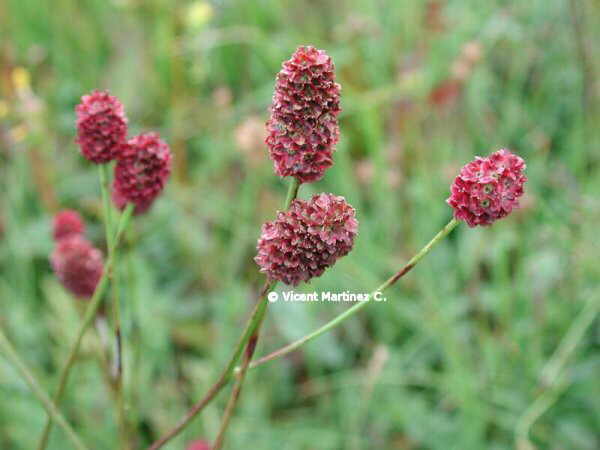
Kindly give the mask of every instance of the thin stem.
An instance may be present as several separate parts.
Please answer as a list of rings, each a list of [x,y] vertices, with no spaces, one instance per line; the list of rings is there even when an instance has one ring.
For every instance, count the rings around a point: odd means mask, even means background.
[[[600,311],[600,298],[596,291],[575,319],[564,337],[555,351],[541,371],[541,384],[543,391],[524,412],[520,417],[515,428],[515,439],[518,450],[530,450],[534,448],[529,439],[529,433],[532,426],[557,400],[567,386],[562,379],[563,370],[572,354],[597,315]]]
[[[109,169],[109,164],[101,164],[99,167],[99,173],[104,213],[105,229],[105,233],[108,250],[113,262],[109,276],[112,280],[112,305],[114,336],[114,350],[112,375],[114,379],[115,399],[117,407],[117,421],[119,429],[119,434],[121,442],[121,448],[128,449],[127,425],[124,405],[123,390],[122,363],[122,345],[120,303],[118,280],[118,249],[112,245],[113,232],[112,207],[110,200],[109,193],[110,190],[108,173]]]
[[[150,446],[148,450],[156,450],[162,447],[181,432],[217,395],[229,382],[244,349],[251,338],[259,328],[265,315],[268,304],[266,297],[269,292],[275,287],[276,283],[271,283],[266,281],[260,293],[258,300],[242,334],[237,343],[233,354],[226,367],[222,372],[217,380],[209,389],[203,398],[195,404],[191,408],[177,425]],[[297,196],[301,184],[296,178],[292,178],[288,190],[284,206],[284,210],[288,209],[291,203]]]
[[[295,350],[314,339],[334,328],[355,314],[371,302],[367,301],[358,303],[345,311],[321,327],[294,342],[255,361],[250,364],[250,370],[267,362],[281,357]],[[428,254],[433,247],[447,236],[459,223],[456,219],[452,219],[449,223],[428,242],[417,254],[413,256],[405,266],[372,292],[369,298],[373,298],[374,295],[382,292],[395,283],[413,268],[424,256]]]
[[[8,360],[12,363],[40,402],[41,402],[49,417],[52,417],[63,429],[73,444],[73,446],[79,450],[86,450],[88,449],[63,416],[55,404],[44,391],[31,372],[21,359],[1,328],[0,329],[0,346],[6,355]]]
[[[284,211],[288,209],[294,199],[296,199],[299,189],[299,188],[301,184],[299,180],[293,177],[289,185],[287,194],[283,209]]]
[[[256,329],[250,338],[247,344],[243,363],[229,400],[219,429],[217,437],[213,445],[212,450],[220,450],[223,445],[226,432],[232,416],[240,397],[241,391],[249,365],[254,354],[258,341],[259,331],[266,314],[266,305],[269,303],[262,300],[265,305],[258,317]]]
[[[83,320],[70,350],[67,360],[60,373],[58,387],[53,400],[58,404],[61,398],[67,383],[70,371],[76,359],[84,334],[96,315],[98,309],[106,289],[113,262],[112,254],[115,246],[119,244],[121,237],[129,222],[135,205],[129,204],[121,215],[113,244],[113,249],[109,249],[109,256],[104,271],[84,314]],[[52,425],[52,416],[49,416],[37,449],[42,450],[46,448]]]
[[[246,348],[244,360],[242,367],[238,374],[238,378],[232,390],[218,433],[217,437],[213,446],[213,450],[221,450],[229,424],[236,406],[239,401],[242,388],[249,365],[255,352],[258,341],[260,329],[266,314],[266,305],[264,309],[257,319],[257,325],[255,330],[248,341]],[[288,209],[291,203],[297,196],[298,190],[301,183],[294,177],[290,184],[284,207],[284,211]]]
[[[149,447],[149,450],[156,450],[162,447],[173,438],[179,434],[204,408],[204,407],[210,403],[229,381],[236,365],[244,349],[246,343],[254,332],[258,323],[259,318],[263,315],[268,303],[265,297],[272,287],[269,283],[266,283],[261,292],[260,299],[256,304],[243,332],[238,341],[233,355],[225,368],[215,383],[207,392],[204,397],[191,408],[180,422],[172,429]]]

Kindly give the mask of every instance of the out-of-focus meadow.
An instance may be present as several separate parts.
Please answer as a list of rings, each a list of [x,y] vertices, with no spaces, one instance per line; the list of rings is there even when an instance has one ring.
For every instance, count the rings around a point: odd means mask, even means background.
[[[261,223],[273,218],[285,195],[286,184],[275,176],[262,138],[276,72],[299,44],[313,44],[332,55],[342,87],[341,137],[333,167],[320,182],[302,186],[301,198],[323,191],[345,196],[356,209],[361,229],[353,252],[305,289],[369,292],[419,249],[452,215],[445,201],[453,176],[471,158],[506,146],[527,159],[529,180],[520,210],[489,228],[460,227],[379,303],[294,354],[250,373],[227,440],[229,449],[509,449],[583,449],[600,449],[600,361],[598,321],[592,322],[600,297],[600,224],[599,53],[600,7],[593,0],[331,1],[6,0],[0,1],[0,324],[48,391],[53,392],[83,307],[64,291],[50,271],[51,217],[59,208],[74,208],[85,214],[91,239],[104,249],[97,169],[81,157],[74,142],[74,105],[93,88],[108,89],[124,102],[133,134],[156,128],[174,151],[174,171],[166,192],[147,216],[136,218],[120,261],[123,301],[126,399],[138,449],[168,430],[209,387],[229,357],[262,280],[252,259]],[[89,332],[61,408],[93,450],[117,448],[113,403],[98,357],[98,335]],[[0,359],[0,449],[34,449],[46,415],[5,359]],[[292,304],[272,303],[257,354],[264,354],[312,330],[349,306],[342,304]],[[227,396],[225,392],[168,449],[181,449],[194,438],[214,439]],[[54,429],[50,449],[67,448],[63,431]]]

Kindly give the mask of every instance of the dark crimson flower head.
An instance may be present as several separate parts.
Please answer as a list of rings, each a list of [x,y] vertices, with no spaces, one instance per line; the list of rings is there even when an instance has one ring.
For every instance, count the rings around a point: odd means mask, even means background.
[[[451,195],[446,201],[454,210],[454,217],[458,220],[465,220],[470,227],[490,225],[495,221],[506,216],[515,208],[519,206],[518,199],[524,192],[523,187],[527,179],[523,172],[526,167],[524,160],[504,148],[484,158],[478,157],[463,167],[451,186]]]
[[[108,92],[93,91],[91,94],[83,96],[80,104],[76,106],[77,143],[79,144],[82,154],[89,160],[95,163],[106,163],[116,158],[126,140],[127,132],[127,120],[125,116],[123,106],[117,98],[108,94]]]
[[[80,235],[84,233],[85,227],[84,223],[79,213],[73,210],[65,209],[56,214],[53,220],[53,234],[54,240],[58,241],[58,240],[75,235]]]
[[[121,192],[119,186],[116,182],[113,182],[113,186],[111,195],[113,203],[118,210],[124,210],[128,202],[128,201],[125,197]],[[153,198],[141,199],[134,203],[135,207],[133,213],[135,215],[140,215],[145,213],[149,210],[153,203],[156,197],[151,197]]]
[[[162,191],[171,172],[171,153],[167,144],[160,138],[158,133],[144,133],[129,140],[127,144],[123,149],[116,164],[113,188],[113,201],[118,208],[123,209],[128,202],[136,205],[135,212],[139,214],[145,212],[156,198]]]
[[[271,111],[271,116],[267,123],[267,135],[266,142],[278,176],[293,176],[302,182],[313,182],[322,178],[326,169],[333,165],[332,156],[339,138],[338,115],[340,111],[340,85],[335,82],[334,64],[329,56],[323,51],[310,46],[298,48],[289,61],[284,62],[277,76]]]
[[[197,440],[190,442],[187,447],[186,450],[211,450],[211,446],[207,441],[201,440]]]
[[[311,201],[294,200],[287,211],[279,212],[275,221],[264,223],[257,247],[258,253],[255,259],[261,270],[272,281],[277,280],[289,285],[295,285],[319,276],[338,259],[351,251],[358,228],[358,223],[355,217],[355,210],[341,197],[323,193],[312,197]]]
[[[80,235],[73,235],[58,241],[50,259],[54,271],[57,277],[63,286],[75,296],[81,298],[90,298],[94,292],[103,272],[103,262],[102,253],[91,245],[85,238]]]

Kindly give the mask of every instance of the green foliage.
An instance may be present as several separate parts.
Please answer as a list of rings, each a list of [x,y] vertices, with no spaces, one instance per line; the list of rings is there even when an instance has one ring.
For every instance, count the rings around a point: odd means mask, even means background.
[[[390,275],[450,219],[451,211],[444,201],[456,171],[477,154],[487,154],[505,145],[526,159],[529,179],[522,209],[488,229],[459,228],[387,295],[388,302],[370,306],[359,316],[287,358],[250,372],[228,439],[228,449],[513,449],[514,433],[521,416],[544,389],[540,379],[542,369],[587,301],[599,296],[600,149],[598,89],[600,13],[590,0],[474,1],[257,1],[5,0],[0,7],[0,323],[45,388],[52,393],[83,307],[68,297],[52,275],[47,258],[52,248],[50,222],[56,208],[75,207],[87,218],[89,237],[103,247],[100,192],[95,169],[80,157],[74,143],[74,106],[84,92],[106,87],[124,102],[134,132],[158,129],[174,151],[175,169],[168,188],[149,215],[135,219],[119,264],[122,292],[126,395],[136,448],[142,448],[174,425],[213,382],[230,355],[262,280],[252,260],[261,222],[272,219],[285,194],[285,183],[275,177],[260,136],[279,65],[302,43],[324,48],[334,59],[342,89],[341,139],[334,166],[320,182],[302,187],[300,197],[323,191],[345,196],[356,208],[361,230],[353,252],[305,290],[369,291]],[[594,449],[599,447],[600,411],[598,329],[595,321],[561,374],[560,396],[531,427],[531,441],[541,449]],[[90,330],[60,408],[92,449],[116,448],[117,429],[111,392],[104,379],[98,332]],[[34,449],[45,419],[44,411],[5,359],[0,359],[0,449]],[[324,323],[348,305],[322,304],[279,304],[271,306],[257,355],[273,350]],[[194,438],[214,438],[226,399],[223,393],[184,433],[165,448],[181,449]],[[55,427],[49,449],[65,449],[65,436]],[[462,77],[457,92],[447,88],[457,74]]]

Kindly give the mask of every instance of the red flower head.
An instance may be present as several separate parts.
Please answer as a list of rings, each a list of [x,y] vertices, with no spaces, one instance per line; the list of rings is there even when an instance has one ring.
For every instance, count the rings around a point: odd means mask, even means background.
[[[311,278],[319,276],[338,259],[351,251],[358,226],[354,210],[343,198],[328,194],[320,194],[312,197],[311,201],[294,200],[287,211],[278,213],[276,221],[264,223],[257,247],[258,253],[255,259],[261,270],[271,280],[279,280],[286,284],[296,285],[303,281],[308,282]]]
[[[270,156],[274,163],[276,173],[280,176],[293,176],[302,182],[313,182],[322,178],[326,169],[333,165],[332,155],[339,138],[339,127],[337,117],[340,111],[340,85],[335,82],[334,64],[329,56],[323,51],[310,46],[298,48],[289,61],[284,62],[281,70],[277,76],[271,111],[271,116],[267,123],[268,135],[265,142],[269,148]]]
[[[197,441],[190,442],[188,445],[186,450],[211,450],[211,448],[210,444],[206,441],[202,440],[195,440]]]
[[[57,277],[64,287],[74,295],[81,298],[88,298],[92,296],[101,277],[103,272],[103,262],[102,253],[91,245],[86,239],[79,235],[74,235],[57,242],[55,249],[50,258],[53,269]]]
[[[505,217],[515,208],[519,206],[518,199],[523,193],[523,186],[527,179],[523,172],[526,167],[524,160],[506,149],[502,149],[485,158],[478,157],[463,167],[451,186],[451,195],[446,201],[454,210],[454,217],[458,220],[465,220],[470,227],[491,225],[495,220]]]
[[[135,213],[139,214],[146,211],[163,189],[170,174],[171,168],[171,153],[167,144],[159,137],[158,133],[144,133],[129,140],[119,157],[115,170],[113,189],[113,201],[118,208],[123,209],[126,203],[132,203],[136,205]]]
[[[106,163],[116,158],[126,140],[127,132],[127,122],[121,102],[115,97],[110,95],[106,92],[95,91],[82,97],[82,102],[76,108],[77,141],[84,157],[95,163]]]
[[[79,235],[84,234],[85,226],[79,213],[73,210],[65,209],[56,214],[53,220],[53,236],[55,241],[61,240],[61,239],[75,235]]]

